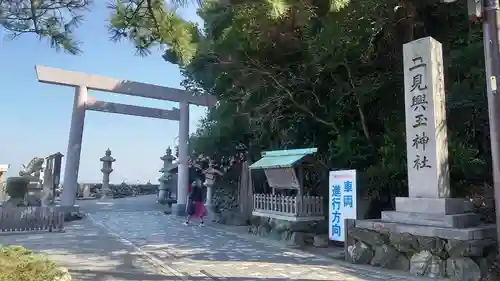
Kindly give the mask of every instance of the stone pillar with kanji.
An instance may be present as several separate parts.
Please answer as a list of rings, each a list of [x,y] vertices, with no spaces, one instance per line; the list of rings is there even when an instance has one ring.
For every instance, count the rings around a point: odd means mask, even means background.
[[[343,222],[350,227],[344,231],[346,260],[356,263],[380,264],[378,260],[368,258],[365,262],[360,262],[360,251],[369,246],[363,245],[356,241],[356,231],[367,230],[381,237],[390,237],[386,242],[391,249],[397,249],[405,260],[398,269],[409,271],[410,275],[437,278],[448,277],[453,280],[482,280],[482,265],[474,259],[496,253],[488,250],[496,245],[496,225],[483,223],[470,202],[464,198],[452,198],[450,193],[450,177],[448,159],[448,145],[446,119],[443,57],[441,44],[430,36],[403,44],[404,89],[407,153],[408,185],[408,197],[395,197],[395,211],[382,211],[380,219],[348,221]],[[408,241],[413,245],[415,241],[419,246],[400,247],[402,241]]]
[[[470,227],[478,224],[477,214],[469,213],[470,205],[462,198],[451,198],[450,189],[450,180],[448,158],[448,144],[446,118],[443,57],[441,43],[430,37],[425,37],[403,45],[405,110],[408,178],[408,197],[396,197],[396,212],[382,212],[382,220],[421,225],[455,227]],[[418,216],[413,214],[422,214]]]
[[[101,194],[103,198],[112,196],[112,194],[111,190],[109,186],[110,178],[110,173],[113,172],[112,165],[112,163],[116,161],[116,159],[111,156],[111,150],[108,148],[105,153],[104,157],[100,158],[100,161],[103,162],[101,171],[103,174],[102,186],[101,190]]]

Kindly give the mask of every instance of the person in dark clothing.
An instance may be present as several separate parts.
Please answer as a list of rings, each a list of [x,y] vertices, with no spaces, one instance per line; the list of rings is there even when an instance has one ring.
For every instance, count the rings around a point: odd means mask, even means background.
[[[205,213],[204,196],[204,191],[201,179],[198,179],[193,182],[191,186],[191,190],[189,194],[188,200],[188,215],[184,224],[184,225],[188,226],[192,219],[200,219],[200,226],[204,226],[204,222],[203,217]]]
[[[201,166],[196,163],[192,162],[194,161],[189,160],[188,165],[189,180],[188,181],[188,193],[192,192],[191,191],[191,184],[199,179],[202,181],[200,182],[204,182],[205,178],[204,180],[205,175],[203,174],[203,170]]]

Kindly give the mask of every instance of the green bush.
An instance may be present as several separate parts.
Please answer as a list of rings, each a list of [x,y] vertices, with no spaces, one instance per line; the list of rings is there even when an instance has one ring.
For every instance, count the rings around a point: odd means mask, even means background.
[[[7,194],[12,198],[21,199],[19,198],[24,198],[24,197],[28,191],[28,188],[29,180],[25,178],[21,177],[11,177],[7,179]]]
[[[53,281],[58,279],[66,273],[59,269],[55,262],[49,260],[42,255],[33,253],[32,251],[21,246],[15,246],[1,247],[0,245],[0,281]]]

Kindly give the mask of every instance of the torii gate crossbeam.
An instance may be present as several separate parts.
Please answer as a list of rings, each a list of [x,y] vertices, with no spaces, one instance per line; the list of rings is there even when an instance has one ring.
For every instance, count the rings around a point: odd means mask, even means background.
[[[85,105],[85,109],[90,111],[94,111],[127,115],[131,115],[135,116],[152,118],[179,121],[180,119],[180,110],[176,108],[169,110],[146,107],[124,104],[115,103],[103,101],[96,100],[95,97],[89,96]]]

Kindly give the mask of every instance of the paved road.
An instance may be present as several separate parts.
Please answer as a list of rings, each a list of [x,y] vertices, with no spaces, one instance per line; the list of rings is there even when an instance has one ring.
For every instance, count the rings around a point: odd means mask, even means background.
[[[156,205],[154,196],[140,196],[140,197],[101,201],[97,200],[79,201],[82,209],[88,213],[87,219],[69,224],[66,233],[52,233],[11,236],[0,236],[0,244],[20,244],[46,253],[69,269],[76,281],[180,280],[233,281],[261,280],[278,281],[292,280],[303,281],[335,280],[344,281],[409,281],[424,280],[374,268],[356,266],[315,256],[311,254],[278,247],[252,239],[245,239],[233,234],[210,227],[184,226],[178,217],[165,215],[161,212],[163,207]]]
[[[76,204],[78,204],[83,212],[87,213],[106,212],[137,212],[150,211],[154,210],[157,211],[161,211],[166,210],[167,207],[163,205],[155,204],[156,200],[156,195],[146,195],[142,196],[132,197],[116,199],[92,200],[77,200]]]
[[[96,223],[105,227],[111,232],[137,246],[143,251],[157,258],[170,267],[176,270],[180,275],[197,277],[188,280],[226,280],[233,281],[268,280],[275,281],[294,280],[309,281],[324,280],[355,281],[360,280],[371,281],[422,280],[386,271],[380,271],[374,268],[355,267],[347,264],[334,264],[334,261],[307,253],[281,248],[250,239],[244,239],[238,236],[210,227],[200,227],[195,224],[188,226],[184,226],[179,218],[174,216],[167,216],[156,210],[146,212],[97,212],[91,215],[91,219]]]

